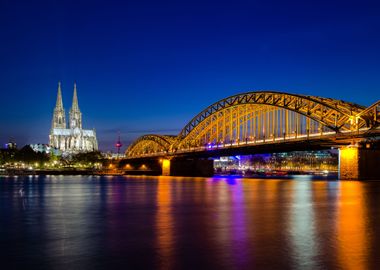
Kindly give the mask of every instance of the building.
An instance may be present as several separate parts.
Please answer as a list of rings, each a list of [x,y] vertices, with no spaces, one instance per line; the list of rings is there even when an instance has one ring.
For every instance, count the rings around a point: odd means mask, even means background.
[[[68,153],[74,153],[94,151],[98,150],[98,145],[95,130],[88,130],[82,129],[82,114],[79,108],[77,94],[76,84],[74,82],[74,91],[73,95],[72,106],[69,112],[69,118],[68,129],[67,126],[65,111],[63,106],[61,89],[61,85],[59,82],[58,87],[57,100],[53,115],[52,125],[49,138],[49,145],[62,151]]]
[[[62,151],[56,148],[49,146],[51,145],[43,144],[30,144],[29,146],[36,152],[50,154],[52,154],[56,156],[60,156],[62,155]]]
[[[10,139],[8,143],[5,144],[5,149],[17,149],[17,145],[15,141],[12,139]]]

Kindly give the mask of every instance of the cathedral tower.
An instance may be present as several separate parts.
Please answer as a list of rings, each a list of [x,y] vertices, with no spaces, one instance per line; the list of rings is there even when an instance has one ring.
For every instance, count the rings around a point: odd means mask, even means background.
[[[69,123],[69,127],[70,129],[74,129],[77,128],[82,129],[82,115],[79,108],[77,94],[76,83],[74,83],[74,91],[73,95],[72,106],[69,113],[70,122]]]
[[[60,150],[64,153],[73,154],[71,153],[89,152],[98,150],[97,140],[95,130],[88,130],[82,129],[82,115],[79,108],[77,95],[76,84],[74,84],[74,89],[72,106],[69,112],[69,128],[66,127],[65,115],[62,100],[61,86],[59,82],[58,87],[58,91],[57,100],[52,123],[52,126],[49,137],[49,144],[50,146]]]
[[[61,88],[61,84],[59,81],[58,86],[58,91],[57,96],[56,105],[54,109],[52,124],[52,128],[58,128],[65,129],[66,127],[65,111],[63,107],[62,97]]]

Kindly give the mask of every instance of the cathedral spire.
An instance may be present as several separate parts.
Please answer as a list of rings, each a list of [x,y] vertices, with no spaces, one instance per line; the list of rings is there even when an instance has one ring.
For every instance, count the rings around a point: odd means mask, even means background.
[[[58,82],[58,87],[57,96],[56,105],[54,109],[52,124],[52,128],[66,128],[65,112],[63,106],[61,88],[61,84],[62,83]]]
[[[74,91],[73,95],[72,106],[69,113],[69,119],[70,117],[69,125],[71,129],[79,128],[80,130],[82,127],[82,116],[79,107],[78,103],[77,92],[76,83],[74,83]]]
[[[74,81],[74,88],[73,97],[71,110],[75,111],[79,111],[79,107],[78,103],[77,92],[76,84]]]
[[[61,110],[63,109],[62,95],[61,90],[61,82],[58,82],[58,90],[56,104],[56,109]]]

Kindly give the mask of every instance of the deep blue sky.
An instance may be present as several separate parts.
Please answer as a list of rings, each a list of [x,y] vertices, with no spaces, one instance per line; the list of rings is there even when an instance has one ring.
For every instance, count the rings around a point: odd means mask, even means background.
[[[47,143],[56,96],[57,82],[61,80],[65,107],[67,112],[71,105],[73,82],[77,81],[79,102],[83,115],[83,123],[85,128],[96,128],[101,150],[111,149],[120,129],[125,145],[143,133],[159,133],[176,134],[196,114],[210,104],[227,96],[252,90],[268,89],[343,99],[368,106],[380,98],[380,5],[373,1],[277,1],[158,1],[53,1],[36,1],[0,0],[0,86],[1,96],[0,119],[0,142],[5,143],[12,136],[20,146],[26,143]]]

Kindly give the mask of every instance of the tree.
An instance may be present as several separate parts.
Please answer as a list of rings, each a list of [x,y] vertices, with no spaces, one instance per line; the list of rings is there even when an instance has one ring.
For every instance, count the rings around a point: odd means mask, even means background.
[[[262,167],[266,165],[266,162],[263,156],[261,155],[253,155],[250,160],[251,164],[256,168],[254,169],[262,169]]]
[[[0,149],[0,164],[4,164],[10,162],[12,162],[17,151],[16,149]]]
[[[24,162],[29,164],[37,162],[45,162],[49,161],[49,157],[47,154],[39,152],[35,152],[29,145],[26,145],[15,154],[14,159],[16,161]]]
[[[103,157],[99,151],[95,151],[91,152],[79,153],[73,156],[72,157],[72,163],[82,163],[86,164],[91,163],[103,162]]]

